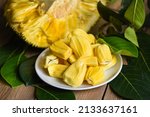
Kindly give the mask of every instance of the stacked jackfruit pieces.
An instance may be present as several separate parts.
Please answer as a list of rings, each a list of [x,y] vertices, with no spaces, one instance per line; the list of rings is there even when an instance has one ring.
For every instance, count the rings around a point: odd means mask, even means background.
[[[91,85],[97,85],[105,81],[105,76],[104,72],[111,67],[116,63],[116,56],[111,54],[110,48],[105,44],[101,44],[97,43],[95,38],[92,34],[88,34],[84,31],[80,29],[76,29],[67,35],[66,38],[56,41],[52,44],[49,48],[51,52],[46,58],[45,64],[45,68],[48,69],[48,72],[51,77],[59,78],[61,79],[67,84],[73,87],[77,87],[81,86],[84,81]]]

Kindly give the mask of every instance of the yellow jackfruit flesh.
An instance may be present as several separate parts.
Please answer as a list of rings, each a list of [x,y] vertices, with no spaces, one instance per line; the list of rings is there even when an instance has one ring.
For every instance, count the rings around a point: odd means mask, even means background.
[[[47,57],[46,55],[45,66],[43,67],[48,68],[48,66],[52,65],[53,64],[58,64],[59,62],[59,60],[56,56],[52,55],[48,55]]]
[[[87,68],[87,66],[81,61],[76,61],[76,62],[70,65],[65,72],[64,71],[63,78],[64,82],[73,87],[78,87],[83,83]]]
[[[88,38],[87,39],[89,40],[90,44],[95,44],[96,43],[96,39],[95,39],[94,35],[90,34],[88,34]]]
[[[98,19],[99,18],[99,14],[97,10],[97,4],[100,0],[8,0],[5,7],[4,14],[7,20],[11,27],[18,33],[29,43],[35,46],[44,48],[48,47],[48,45],[56,41],[65,37],[67,33],[72,31],[77,28],[83,29],[83,30],[87,32],[95,23]],[[101,1],[105,4],[104,2],[109,0],[103,0]]]
[[[60,40],[55,42],[51,45],[50,44],[50,49],[54,55],[65,60],[66,60],[70,57],[72,53],[72,49],[63,42],[63,41]]]
[[[70,42],[70,47],[77,58],[84,56],[92,56],[93,55],[93,51],[91,46],[90,43],[87,38],[88,38],[88,34],[82,30],[81,29],[77,29],[73,31]]]
[[[52,64],[48,66],[48,70],[49,76],[56,78],[63,78],[63,74],[68,67],[67,65],[57,64]]]
[[[106,65],[102,65],[103,69],[106,70],[107,70],[113,66],[117,63],[117,59],[115,55],[112,55],[112,60]]]
[[[94,51],[95,56],[97,56],[99,64],[101,65],[108,64],[110,61],[111,63],[112,57],[111,51],[109,47],[110,46],[108,46],[105,44],[101,44],[97,46],[94,50]]]
[[[45,66],[46,69],[48,69],[49,76],[57,78],[61,78],[65,83],[73,87],[77,87],[81,86],[85,79],[89,85],[97,85],[104,82],[105,80],[104,71],[116,64],[117,60],[116,56],[111,54],[110,48],[105,44],[102,44],[96,43],[94,36],[92,34],[88,34],[84,31],[80,29],[77,29],[68,34],[65,39],[63,39],[59,40],[52,43],[49,48],[50,48],[51,54],[46,57]]]
[[[88,66],[98,66],[98,61],[97,57],[93,56],[88,56],[86,57],[82,57],[78,60],[80,60],[85,64]]]
[[[73,63],[77,60],[74,54],[72,54],[68,59],[69,62],[72,63]]]
[[[97,85],[103,82],[104,80],[104,71],[102,67],[98,66],[96,67],[90,67],[87,69],[87,73],[86,74],[85,79],[88,83],[89,84],[93,85]]]

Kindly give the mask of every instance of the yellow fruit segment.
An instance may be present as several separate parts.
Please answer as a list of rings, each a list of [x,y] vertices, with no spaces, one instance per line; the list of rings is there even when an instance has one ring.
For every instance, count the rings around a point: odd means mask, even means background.
[[[58,64],[59,62],[59,60],[56,56],[52,55],[48,55],[47,57],[46,55],[45,66],[43,67],[48,68],[48,66],[52,65],[53,64]]]
[[[87,67],[83,62],[79,61],[76,62],[69,66],[67,70],[64,72],[63,76],[64,82],[71,86],[76,87],[78,87],[83,83],[87,68]]]
[[[7,18],[8,22],[13,29],[18,33],[29,43],[37,47],[40,47],[45,48],[49,46],[49,44],[53,43],[53,42],[63,38],[65,38],[66,34],[67,34],[78,28],[79,28],[87,32],[91,27],[95,24],[99,17],[99,14],[97,10],[97,4],[100,0],[8,0],[5,7],[5,17]],[[106,0],[101,0],[104,1],[108,1]]]
[[[85,79],[88,83],[92,85],[96,85],[102,83],[104,80],[104,71],[102,67],[98,66],[96,67],[89,67],[86,74]]]
[[[49,65],[48,68],[48,72],[50,76],[57,78],[63,78],[63,74],[68,67],[67,65],[57,64],[51,64],[53,65]]]
[[[60,40],[55,42],[50,46],[50,49],[55,56],[59,56],[58,57],[63,59],[66,60],[70,57],[72,53],[72,49],[66,45],[63,41]]]
[[[85,63],[83,64],[86,64],[88,66],[98,66],[98,61],[97,57],[93,56],[88,56],[86,57],[82,57],[78,60],[82,60],[81,61]]]
[[[106,70],[107,70],[116,64],[117,60],[116,56],[114,55],[113,54],[112,59],[107,65],[102,65],[103,69]]]
[[[73,31],[72,34],[70,41],[70,45],[69,45],[77,58],[84,56],[92,56],[93,55],[93,51],[91,46],[90,43],[87,38],[88,38],[88,34],[82,30],[81,29],[77,29]]]
[[[108,64],[112,59],[111,51],[108,45],[104,44],[99,44],[94,50],[94,55],[97,56],[99,64],[104,65],[104,64]]]
[[[72,54],[68,59],[69,62],[72,63],[73,63],[77,60],[74,54]]]

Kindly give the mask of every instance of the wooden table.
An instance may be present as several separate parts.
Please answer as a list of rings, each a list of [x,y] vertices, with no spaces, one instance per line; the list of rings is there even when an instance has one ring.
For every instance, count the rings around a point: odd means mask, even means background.
[[[3,100],[33,100],[35,99],[34,95],[34,91],[35,91],[34,87],[28,86],[29,87],[23,86],[23,85],[16,88],[12,88],[2,80],[1,75],[0,78],[0,99]],[[83,91],[74,91],[76,96],[76,99],[79,100],[100,100],[104,99],[105,100],[114,100],[121,99],[121,98],[115,95],[110,88],[109,85],[107,85],[94,89]],[[0,0],[0,46],[8,40],[13,37],[13,34],[11,30],[7,28],[6,28],[5,24],[2,19],[2,9],[6,1],[7,0]]]

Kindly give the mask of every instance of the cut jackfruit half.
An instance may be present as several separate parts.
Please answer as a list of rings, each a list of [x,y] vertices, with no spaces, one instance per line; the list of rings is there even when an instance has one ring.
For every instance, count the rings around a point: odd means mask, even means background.
[[[77,28],[83,29],[84,31],[88,31],[95,23],[98,19],[99,18],[99,14],[97,10],[97,4],[99,0],[7,0],[9,1],[6,3],[5,12],[4,16],[5,15],[11,27],[18,33],[29,43],[37,47],[46,48],[50,44],[57,40],[61,39],[65,37],[67,33]],[[101,0],[104,4],[109,0]]]

